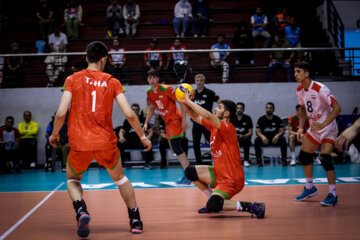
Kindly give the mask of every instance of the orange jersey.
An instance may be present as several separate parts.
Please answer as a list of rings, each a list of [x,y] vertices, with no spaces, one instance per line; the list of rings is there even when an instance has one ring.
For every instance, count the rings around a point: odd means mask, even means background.
[[[117,140],[115,133],[113,131],[112,117],[113,103],[115,97],[124,92],[124,89],[120,82],[109,74],[98,71],[85,69],[75,73],[67,78],[65,84],[65,91],[68,91],[72,93],[72,98],[68,122],[68,127],[69,143],[72,150],[77,151],[98,151],[112,149],[116,146]]]
[[[176,106],[176,101],[174,91],[174,89],[170,86],[163,84],[159,84],[158,90],[154,90],[151,86],[147,91],[147,93],[148,101],[150,105],[154,105],[157,109],[161,117],[164,121],[165,125],[171,121],[172,120],[176,119],[180,119],[181,121],[182,114],[178,108]]]
[[[210,145],[211,152],[214,164],[214,168],[217,174],[216,179],[220,184],[237,182],[244,183],[244,172],[242,167],[240,151],[238,144],[235,127],[229,122],[225,121],[221,121],[221,125],[220,129],[218,129],[210,123],[210,122],[203,118],[202,121],[203,126],[207,128],[211,132]]]

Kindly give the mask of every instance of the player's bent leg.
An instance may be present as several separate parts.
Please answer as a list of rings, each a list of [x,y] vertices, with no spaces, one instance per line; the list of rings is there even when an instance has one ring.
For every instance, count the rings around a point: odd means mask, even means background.
[[[206,206],[207,210],[211,213],[215,213],[219,212],[223,210],[224,202],[224,197],[222,195],[214,193],[214,194],[210,195],[212,196],[208,199]]]

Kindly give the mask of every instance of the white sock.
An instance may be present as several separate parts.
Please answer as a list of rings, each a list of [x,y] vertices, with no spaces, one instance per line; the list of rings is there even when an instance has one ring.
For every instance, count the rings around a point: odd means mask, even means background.
[[[237,201],[237,207],[236,207],[238,211],[241,211],[243,209],[239,201]]]
[[[333,185],[329,185],[329,193],[332,193],[336,198],[336,186],[334,183]]]
[[[306,178],[306,187],[305,185],[306,189],[309,189],[307,190],[311,189],[313,186],[313,178]]]
[[[211,196],[212,192],[213,191],[209,188],[203,191],[205,195],[209,198]]]
[[[296,156],[295,152],[291,152],[291,158],[292,160],[296,160]]]

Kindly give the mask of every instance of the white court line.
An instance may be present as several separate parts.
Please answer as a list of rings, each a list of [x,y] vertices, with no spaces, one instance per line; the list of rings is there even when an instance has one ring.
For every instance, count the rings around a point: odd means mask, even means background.
[[[23,222],[33,213],[44,203],[61,187],[64,183],[65,182],[62,182],[40,202],[33,208],[24,216],[8,230],[1,236],[0,235],[0,240],[2,240],[4,239],[13,231]]]

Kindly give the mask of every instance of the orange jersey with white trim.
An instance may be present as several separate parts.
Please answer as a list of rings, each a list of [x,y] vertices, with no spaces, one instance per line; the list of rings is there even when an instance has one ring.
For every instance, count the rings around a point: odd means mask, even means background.
[[[221,126],[219,130],[208,121],[202,117],[202,123],[204,127],[211,131],[210,144],[211,152],[218,179],[216,180],[222,182],[226,181],[232,182],[238,180],[243,181],[244,177],[244,172],[242,167],[240,151],[238,144],[235,127],[230,122],[224,121],[220,122]]]
[[[174,90],[171,86],[164,84],[159,84],[158,89],[156,90],[151,87],[147,90],[147,95],[149,104],[154,105],[157,109],[162,119],[164,120],[165,124],[166,124],[172,120],[182,118],[182,114],[176,105],[176,100],[174,92]]]
[[[325,85],[318,82],[312,80],[310,85],[308,89],[305,89],[302,84],[298,85],[297,90],[297,97],[300,105],[304,105],[306,110],[310,125],[314,122],[318,122],[320,123],[327,119],[331,112],[332,111],[331,104],[335,102],[336,100],[331,94],[330,90]],[[335,120],[329,124],[326,128],[330,127],[338,129]]]
[[[65,84],[65,91],[68,91],[72,93],[72,98],[68,122],[68,127],[69,143],[72,150],[79,151],[96,151],[116,148],[117,139],[113,130],[112,117],[113,103],[116,96],[124,92],[124,89],[120,82],[109,74],[98,71],[85,69],[75,73],[67,78]]]

